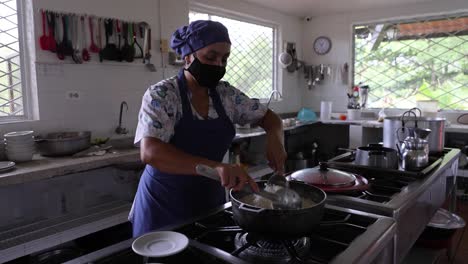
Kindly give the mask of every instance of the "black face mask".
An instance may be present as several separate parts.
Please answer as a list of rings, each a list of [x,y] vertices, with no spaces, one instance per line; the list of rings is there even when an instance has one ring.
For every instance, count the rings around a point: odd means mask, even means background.
[[[201,63],[195,56],[194,59],[190,66],[187,69],[197,81],[199,85],[205,87],[209,88],[213,88],[217,85],[224,75],[226,71],[225,67],[221,66],[206,64]]]

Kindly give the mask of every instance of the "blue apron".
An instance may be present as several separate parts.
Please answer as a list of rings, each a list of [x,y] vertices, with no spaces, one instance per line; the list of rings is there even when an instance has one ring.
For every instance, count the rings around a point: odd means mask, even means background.
[[[216,181],[197,175],[176,175],[162,172],[147,164],[140,180],[138,188],[130,217],[133,225],[133,236],[135,237],[164,226],[175,224],[200,214],[225,203],[225,189]],[[227,116],[216,89],[210,89],[210,94],[214,107],[218,114],[218,118],[209,120],[198,120],[194,118],[187,94],[187,87],[183,69],[178,73],[178,84],[182,103],[183,113],[181,118],[175,128],[174,134],[169,143],[187,153],[220,162],[228,149],[235,135],[235,129],[231,121]]]

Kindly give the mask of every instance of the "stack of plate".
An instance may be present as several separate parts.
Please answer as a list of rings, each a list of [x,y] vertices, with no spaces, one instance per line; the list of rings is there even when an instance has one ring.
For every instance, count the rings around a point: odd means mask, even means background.
[[[0,161],[0,173],[8,171],[14,168],[15,168],[15,162],[9,161]]]
[[[20,131],[16,132],[11,132],[4,135],[6,148],[6,153],[8,160],[18,162],[30,161],[32,159],[34,151],[34,144],[33,131]]]

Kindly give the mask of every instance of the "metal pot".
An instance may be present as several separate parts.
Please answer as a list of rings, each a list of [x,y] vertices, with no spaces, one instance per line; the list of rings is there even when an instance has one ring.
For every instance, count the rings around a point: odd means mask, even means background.
[[[326,196],[325,192],[320,189],[300,182],[290,181],[288,185],[302,197],[310,199],[316,203],[314,206],[293,210],[281,210],[260,208],[241,202],[242,197],[251,194],[243,191],[230,191],[230,196],[232,204],[232,209],[234,218],[241,228],[249,232],[257,233],[262,236],[277,239],[282,239],[297,238],[302,236],[311,232],[320,221],[323,216]],[[259,188],[264,188],[267,181],[258,182]]]
[[[87,131],[82,132],[68,132],[50,133],[43,137],[37,137],[35,141],[39,151],[41,155],[46,156],[60,156],[71,155],[88,148],[91,146],[90,139],[91,141],[91,132]]]
[[[387,117],[384,119],[383,136],[384,147],[396,149],[396,144],[400,144],[398,138],[405,138],[408,136],[414,136],[412,135],[408,135],[408,129],[400,129],[403,128],[424,128],[432,130],[427,139],[429,143],[429,148],[430,152],[442,152],[444,148],[445,140],[445,118],[433,118],[410,116],[405,116],[405,114],[402,116]]]
[[[395,149],[378,146],[369,146],[367,147],[359,147],[356,151],[356,155],[354,163],[360,165],[376,167],[384,168],[397,169],[398,167],[398,155]]]
[[[311,150],[307,150],[307,151],[288,154],[289,159],[285,162],[286,167],[286,171],[289,172],[295,171],[316,166],[316,148],[312,148]]]

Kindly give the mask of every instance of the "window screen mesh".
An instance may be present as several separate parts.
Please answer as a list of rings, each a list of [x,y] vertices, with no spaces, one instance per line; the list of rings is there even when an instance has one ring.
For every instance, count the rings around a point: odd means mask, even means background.
[[[392,22],[361,25],[354,26],[354,83],[363,82],[371,86],[368,99],[370,107],[383,107],[408,108],[416,106],[416,100],[438,100],[440,109],[457,110],[468,110],[468,13],[454,15]]]
[[[17,6],[16,0],[4,1],[0,1],[0,117],[11,116],[19,116],[23,115],[23,102],[21,76],[20,53],[20,49],[18,25]]]
[[[228,28],[229,33],[232,44],[231,49],[231,54],[228,60],[226,74],[223,79],[253,98],[269,98],[270,94],[274,88],[274,73],[273,69],[274,43],[274,28],[209,14],[190,11],[189,16],[190,22],[197,20],[211,20],[220,22]]]

